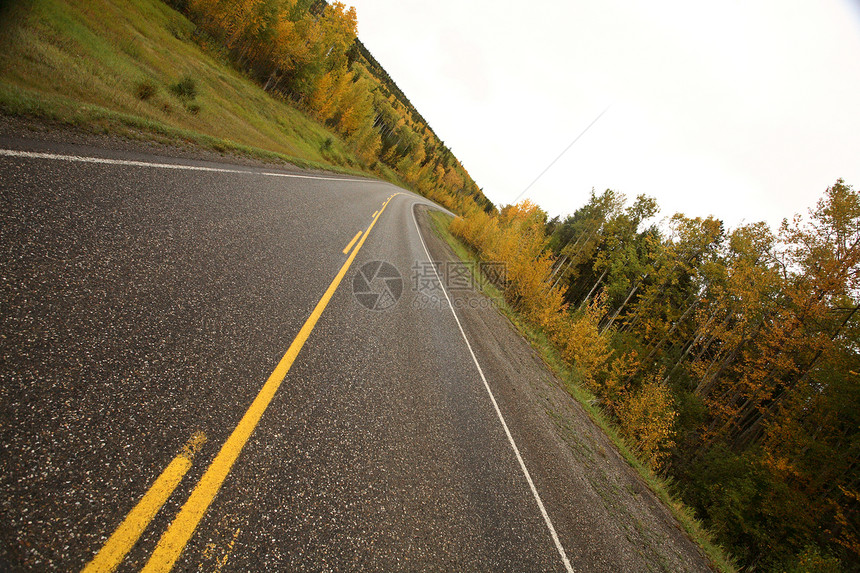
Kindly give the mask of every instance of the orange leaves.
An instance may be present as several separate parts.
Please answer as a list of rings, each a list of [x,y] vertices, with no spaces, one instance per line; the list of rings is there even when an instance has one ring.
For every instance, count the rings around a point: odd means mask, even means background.
[[[612,361],[607,377],[600,392],[608,409],[614,414],[617,408],[626,397],[628,388],[633,375],[637,372],[640,366],[640,362],[635,351],[630,351]]]
[[[500,215],[500,219],[507,224],[512,224],[519,221],[526,221],[532,217],[540,211],[539,207],[529,199],[525,199],[519,203],[514,205],[508,205],[502,208]]]
[[[840,180],[825,195],[806,224],[798,217],[775,236],[765,224],[744,225],[726,234],[719,220],[673,216],[669,238],[655,228],[644,235],[636,230],[642,217],[623,210],[616,194],[606,192],[563,222],[546,222],[544,213],[530,201],[504,207],[496,217],[474,211],[452,223],[452,230],[476,248],[483,258],[504,261],[509,267],[505,295],[527,319],[540,326],[611,416],[640,457],[654,469],[676,469],[674,477],[696,480],[686,492],[704,508],[728,544],[735,543],[747,563],[769,570],[793,570],[784,563],[802,564],[810,570],[834,570],[840,559],[852,565],[860,554],[860,493],[857,486],[860,415],[860,351],[860,196]],[[553,277],[571,288],[571,304],[592,301],[583,308],[568,309]],[[732,483],[720,478],[737,471],[747,472]],[[548,251],[544,228],[550,227],[553,241]],[[644,215],[654,210],[643,202],[640,210]]]
[[[307,9],[296,10],[296,0],[188,0],[188,10],[198,23],[236,54],[244,64],[251,62],[268,75],[274,71],[273,77],[289,75],[297,81],[301,76],[305,95],[309,95],[317,83],[320,75],[346,67],[346,54],[356,37],[357,21],[355,9],[338,2],[328,5],[320,16]]]
[[[357,15],[354,7],[347,7],[343,2],[333,2],[326,7],[322,19],[322,24],[326,40],[331,41],[339,41],[342,49],[346,49],[357,36]]]
[[[451,165],[445,173],[442,181],[445,186],[447,186],[450,191],[457,192],[462,190],[464,183],[463,177]]]
[[[528,317],[540,324],[553,324],[557,319],[554,315],[560,313],[563,294],[558,288],[552,289],[549,282],[555,260],[544,250],[546,239],[541,222],[546,215],[530,202],[526,201],[519,205],[505,208],[502,216],[492,216],[476,208],[466,216],[455,219],[451,225],[451,231],[461,237],[478,251],[485,260],[505,263],[507,283],[499,286],[504,287],[506,297]]]
[[[357,131],[353,133],[349,140],[355,144],[356,152],[362,160],[369,165],[373,163],[377,158],[382,145],[379,133],[369,125],[367,123]]]
[[[596,378],[604,369],[607,361],[611,355],[608,336],[600,333],[599,324],[600,319],[605,313],[605,308],[602,297],[598,296],[576,317],[570,317],[556,340],[560,346],[563,358],[578,370],[583,380],[595,390]]]
[[[300,2],[296,0],[186,0],[183,12],[213,39],[242,73],[258,81],[265,91],[288,99],[339,134],[363,167],[384,178],[405,181],[421,194],[433,197],[453,210],[462,212],[475,203],[489,209],[492,205],[451,151],[439,139],[387,73],[358,39],[356,10],[341,2]],[[353,157],[329,151],[323,159],[354,167]],[[394,174],[382,164],[394,169]]]
[[[564,301],[564,289],[560,287],[556,286],[544,291],[540,300],[541,304],[533,306],[530,313],[530,317],[533,321],[541,326],[551,340],[558,340],[564,335],[564,329],[568,319],[567,305]]]
[[[584,308],[572,314],[564,302],[564,289],[553,285],[555,259],[546,248],[548,242],[544,229],[546,214],[535,204],[527,200],[518,204],[504,207],[496,217],[477,209],[451,222],[450,230],[475,248],[484,259],[505,262],[507,271],[506,296],[526,318],[538,325],[557,346],[564,360],[577,370],[583,381],[594,391],[602,396],[610,412],[616,414],[624,432],[636,445],[648,463],[656,468],[664,462],[673,443],[675,412],[671,391],[661,383],[662,370],[636,387],[631,387],[630,380],[639,367],[639,359],[633,351],[613,361],[610,343],[611,329],[601,333],[600,323],[607,311],[603,294],[599,294]]]
[[[674,446],[675,420],[677,416],[671,390],[661,382],[664,372],[660,370],[644,381],[640,388],[629,394],[617,405],[616,412],[624,434],[635,443],[640,454],[653,470],[659,469],[668,458],[670,449]]]
[[[340,79],[336,76],[334,72],[329,72],[320,76],[319,80],[309,100],[309,106],[316,111],[318,117],[323,120],[327,119],[332,116],[335,111],[338,100],[338,92],[341,88],[337,85]]]

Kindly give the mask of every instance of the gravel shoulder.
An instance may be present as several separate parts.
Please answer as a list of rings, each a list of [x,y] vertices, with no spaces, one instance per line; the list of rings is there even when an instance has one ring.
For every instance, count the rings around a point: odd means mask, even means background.
[[[450,290],[455,308],[535,483],[576,571],[713,571],[701,550],[682,530],[676,519],[621,456],[609,439],[594,423],[579,403],[566,392],[561,381],[551,372],[528,343],[482,293],[475,289]],[[424,207],[417,207],[420,230],[433,260],[443,264],[459,260],[450,248],[435,232]]]

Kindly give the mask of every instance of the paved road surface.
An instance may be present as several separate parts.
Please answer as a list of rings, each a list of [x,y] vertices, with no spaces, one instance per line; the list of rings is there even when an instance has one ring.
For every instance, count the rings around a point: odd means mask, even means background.
[[[0,513],[0,565],[11,570],[80,570],[87,564],[121,570],[284,571],[511,571],[708,570],[698,552],[516,335],[477,292],[455,290],[460,325],[446,304],[427,262],[451,257],[426,223],[418,230],[426,200],[390,185],[357,178],[173,158],[0,137],[0,231],[2,318],[0,345]],[[403,280],[399,299],[355,297],[354,289],[397,296],[397,277],[356,279],[359,269],[372,278],[376,260],[391,264]],[[429,303],[415,287],[435,289]],[[442,264],[442,282],[452,280]]]

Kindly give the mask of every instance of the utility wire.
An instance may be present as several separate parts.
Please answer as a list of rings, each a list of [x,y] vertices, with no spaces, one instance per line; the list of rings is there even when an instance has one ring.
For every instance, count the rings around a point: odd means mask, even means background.
[[[510,204],[515,204],[551,167],[563,156],[610,108],[612,104],[610,104],[558,155]]]

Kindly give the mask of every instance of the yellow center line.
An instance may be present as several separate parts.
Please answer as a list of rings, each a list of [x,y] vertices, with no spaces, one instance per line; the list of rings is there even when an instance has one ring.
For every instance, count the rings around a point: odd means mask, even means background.
[[[176,488],[192,465],[194,454],[206,440],[206,435],[197,431],[186,444],[183,449],[163,471],[143,497],[117,528],[99,552],[83,569],[84,573],[109,572],[115,570],[151,521]]]
[[[362,231],[358,231],[357,233],[343,250],[343,254],[347,254],[362,234]]]
[[[378,211],[375,211],[372,215],[372,217],[375,217],[377,215]]]
[[[384,205],[364,233],[357,245],[339,271],[248,409],[194,489],[176,517],[162,536],[142,572],[149,573],[170,571],[193,534],[200,521],[217,494],[244,446],[254,430],[323,312],[384,209]]]

